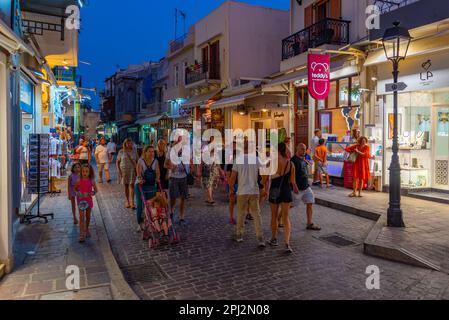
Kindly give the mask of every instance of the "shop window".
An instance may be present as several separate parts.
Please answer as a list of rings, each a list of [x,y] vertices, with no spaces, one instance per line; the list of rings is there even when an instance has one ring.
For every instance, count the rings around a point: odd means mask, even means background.
[[[298,111],[301,112],[305,111],[309,109],[309,96],[307,87],[303,87],[305,88],[298,88],[296,89],[297,103]]]
[[[358,76],[356,77],[352,77],[351,80],[351,91],[350,89],[351,95],[351,105],[354,106],[359,106],[361,102],[361,89],[360,80]]]
[[[349,97],[350,87],[350,83],[349,79],[345,78],[347,79],[340,79],[339,82],[339,97],[338,95],[339,101],[339,107],[342,107],[349,106]]]
[[[338,107],[337,101],[338,103],[337,94],[337,86],[338,82],[336,81],[332,81],[331,84],[330,88],[330,92],[328,98],[327,108],[334,108]]]

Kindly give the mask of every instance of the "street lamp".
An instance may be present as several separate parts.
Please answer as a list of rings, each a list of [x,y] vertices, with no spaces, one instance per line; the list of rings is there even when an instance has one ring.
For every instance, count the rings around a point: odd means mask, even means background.
[[[388,226],[393,227],[401,228],[405,227],[401,206],[401,171],[398,154],[399,150],[398,135],[398,91],[394,89],[394,109],[393,111],[394,115],[392,156],[390,168],[390,186],[389,191],[390,199],[388,212],[387,216]],[[401,27],[399,22],[395,22],[393,27],[386,30],[382,41],[386,56],[388,60],[392,61],[393,65],[393,71],[394,83],[398,84],[399,66],[399,62],[406,58],[411,39],[412,39],[407,28]]]

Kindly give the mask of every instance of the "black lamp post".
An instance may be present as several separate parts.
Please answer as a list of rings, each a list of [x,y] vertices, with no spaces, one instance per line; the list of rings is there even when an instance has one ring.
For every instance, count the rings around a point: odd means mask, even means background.
[[[389,189],[390,199],[387,219],[389,227],[395,227],[400,228],[405,227],[401,206],[401,171],[398,153],[399,149],[398,136],[398,93],[395,87],[394,94],[394,116],[392,156],[390,168],[390,185]],[[382,41],[386,56],[388,60],[392,61],[393,65],[393,71],[394,83],[398,84],[399,66],[399,62],[405,59],[412,38],[407,28],[401,27],[399,22],[395,22],[393,27],[386,30]]]

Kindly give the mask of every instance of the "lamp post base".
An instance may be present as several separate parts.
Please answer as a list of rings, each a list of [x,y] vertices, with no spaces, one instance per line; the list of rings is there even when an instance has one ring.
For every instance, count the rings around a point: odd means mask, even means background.
[[[403,220],[402,210],[399,208],[389,208],[387,214],[387,225],[388,227],[401,228],[405,228],[405,224]]]

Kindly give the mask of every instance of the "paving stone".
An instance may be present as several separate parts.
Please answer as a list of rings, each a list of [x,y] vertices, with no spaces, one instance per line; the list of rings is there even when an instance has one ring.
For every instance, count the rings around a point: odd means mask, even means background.
[[[230,299],[340,299],[415,299],[433,296],[441,299],[449,295],[449,276],[443,273],[417,268],[364,255],[362,246],[339,248],[320,241],[317,237],[337,232],[361,244],[373,226],[373,221],[324,207],[315,206],[315,222],[324,229],[320,232],[305,231],[305,206],[301,205],[291,209],[292,233],[291,245],[296,253],[287,257],[280,248],[269,248],[258,250],[252,221],[246,225],[245,241],[239,245],[230,240],[234,229],[228,222],[227,200],[222,185],[216,193],[217,206],[211,211],[209,207],[204,206],[203,191],[196,187],[189,190],[193,197],[187,201],[186,214],[189,224],[184,227],[175,226],[183,239],[180,244],[152,250],[148,247],[148,243],[140,239],[140,234],[135,232],[137,226],[133,212],[123,208],[122,188],[118,184],[100,185],[98,200],[114,253],[120,265],[155,263],[166,273],[168,279],[160,279],[150,283],[135,283],[133,287],[142,299]],[[366,268],[372,264],[381,268],[381,290],[370,291],[365,288]],[[265,203],[262,208],[264,234],[268,238],[270,234],[270,211]],[[278,239],[282,240],[283,230],[279,230]]]

